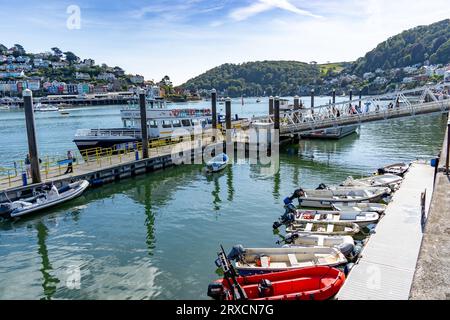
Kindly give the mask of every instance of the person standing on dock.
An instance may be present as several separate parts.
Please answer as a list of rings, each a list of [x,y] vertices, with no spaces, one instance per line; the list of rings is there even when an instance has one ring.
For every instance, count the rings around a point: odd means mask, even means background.
[[[66,171],[65,174],[72,173],[73,173],[73,155],[71,151],[69,150],[67,153],[68,162],[68,166]]]
[[[26,171],[29,179],[31,176],[31,163],[30,156],[28,153],[27,155],[24,162]]]

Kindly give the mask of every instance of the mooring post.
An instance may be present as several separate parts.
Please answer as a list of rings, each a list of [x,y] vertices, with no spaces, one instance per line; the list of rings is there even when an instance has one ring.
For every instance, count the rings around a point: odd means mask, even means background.
[[[274,113],[274,98],[275,97],[271,96],[269,98],[269,116],[272,116]]]
[[[213,130],[216,130],[217,128],[217,91],[214,89],[212,89],[211,92],[211,98],[212,116],[212,126]]]
[[[274,128],[275,130],[279,130],[280,128],[280,99],[277,95],[274,100]]]
[[[332,104],[335,105],[336,101],[336,89],[333,89],[332,94]]]
[[[315,98],[315,89],[311,89],[311,113],[314,114]]]
[[[33,184],[41,183],[42,182],[40,173],[38,151],[35,124],[33,101],[32,90],[26,89],[23,93],[26,125],[28,142],[29,152],[31,167],[31,175]]]
[[[231,98],[227,97],[225,102],[226,112],[226,130],[230,130],[232,127],[231,122],[232,124],[231,109]]]
[[[146,102],[145,90],[141,89],[139,90],[140,110],[141,125],[142,143],[142,155],[143,159],[147,159],[149,158],[148,141],[148,130],[147,121]]]
[[[294,110],[298,110],[300,109],[300,105],[299,96],[296,95],[294,98]]]
[[[362,108],[361,110],[362,106],[362,90],[359,90],[359,109],[361,112]]]

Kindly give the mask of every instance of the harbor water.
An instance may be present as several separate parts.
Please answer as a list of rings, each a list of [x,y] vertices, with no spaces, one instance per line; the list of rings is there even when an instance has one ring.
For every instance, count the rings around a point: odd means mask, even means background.
[[[283,213],[282,200],[297,187],[314,188],[321,183],[332,184],[341,182],[349,176],[357,177],[364,176],[389,163],[435,157],[440,149],[447,121],[440,114],[421,117],[362,125],[358,133],[336,141],[302,140],[299,145],[284,146],[280,158],[280,171],[273,176],[262,175],[260,166],[245,163],[236,164],[217,174],[206,176],[201,165],[186,165],[88,190],[82,197],[47,212],[16,221],[4,221],[0,223],[0,299],[207,299],[206,292],[208,283],[217,278],[214,262],[220,243],[228,250],[236,244],[252,247],[273,247],[280,237],[272,231],[272,223]],[[119,106],[72,109],[67,117],[54,113],[36,115],[40,154],[64,154],[65,150],[75,149],[72,139],[76,130],[82,128],[121,127]],[[23,113],[19,111],[0,112],[0,166],[6,166],[25,157],[27,148]],[[265,99],[260,105],[249,101],[242,107],[239,99],[234,102],[233,112],[245,116],[265,114],[267,105]],[[208,107],[208,102],[187,104],[193,107]],[[183,108],[184,104],[171,107]]]

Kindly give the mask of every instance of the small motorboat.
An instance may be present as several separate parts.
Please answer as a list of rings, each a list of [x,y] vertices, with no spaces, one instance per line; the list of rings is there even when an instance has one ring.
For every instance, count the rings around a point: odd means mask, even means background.
[[[332,206],[333,210],[340,211],[348,211],[369,212],[377,212],[378,214],[382,214],[386,211],[387,205],[380,203],[333,203]]]
[[[341,251],[346,257],[352,254],[355,244],[353,237],[349,236],[330,236],[310,234],[291,233],[286,235],[282,241],[278,242],[279,244],[284,243],[290,247],[294,247],[298,246],[303,247],[333,247]]]
[[[0,204],[0,216],[8,218],[13,218],[23,216],[61,204],[80,196],[89,186],[89,182],[85,180],[82,180],[68,185],[59,189],[57,189],[54,185],[50,187],[50,190],[43,190],[35,193],[32,197],[12,202]]]
[[[302,247],[280,248],[244,248],[241,246],[235,246],[228,256],[228,260],[236,260],[235,267],[239,275],[245,275],[269,273],[315,266],[338,266],[347,263],[347,259],[338,249],[329,247]]]
[[[376,174],[379,175],[392,174],[397,175],[401,177],[403,177],[405,173],[409,170],[410,165],[405,163],[395,163],[397,164],[392,164],[379,169],[378,170]]]
[[[59,110],[59,108],[55,106],[51,105],[45,105],[41,103],[39,103],[34,107],[34,111],[37,112],[58,112]]]
[[[229,161],[229,157],[224,153],[222,153],[207,162],[206,167],[207,171],[210,172],[218,172],[222,170],[228,165]]]
[[[352,236],[357,234],[360,232],[360,228],[357,224],[349,222],[337,222],[333,223],[310,221],[312,222],[297,222],[290,225],[286,228],[286,232],[291,233],[309,234],[326,235],[334,236],[337,235],[348,235]]]
[[[292,198],[297,198],[301,207],[318,208],[332,208],[333,203],[349,203],[372,202],[378,202],[385,196],[391,194],[391,188],[377,188],[373,187],[361,188],[356,188],[340,187],[338,188],[330,188],[318,190],[304,190],[300,189],[296,190]]]
[[[354,223],[362,227],[377,223],[380,217],[378,213],[374,212],[368,212],[350,211],[346,212],[342,211],[304,211],[298,210],[294,216],[294,221],[290,221],[293,223],[306,222],[324,222],[328,223],[343,222]]]
[[[316,300],[321,301],[330,299],[338,293],[345,281],[345,274],[336,268],[316,266],[301,269],[260,275],[256,275],[244,277],[236,276],[229,276],[229,271],[225,274],[224,278],[216,281],[209,285],[208,290],[208,296],[218,301],[249,300],[306,300]]]
[[[394,190],[398,188],[400,183],[403,181],[403,178],[397,175],[388,173],[388,174],[379,175],[375,175],[370,177],[359,179],[354,179],[353,177],[349,177],[340,185],[346,187],[389,187]]]

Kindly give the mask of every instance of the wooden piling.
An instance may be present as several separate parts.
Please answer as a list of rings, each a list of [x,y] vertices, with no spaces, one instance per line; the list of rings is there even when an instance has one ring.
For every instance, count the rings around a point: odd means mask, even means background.
[[[34,110],[33,106],[33,102],[32,91],[26,88],[23,93],[26,126],[27,132],[28,143],[29,151],[31,166],[31,175],[33,184],[41,183],[42,182],[39,165],[39,160],[37,142],[35,126]]]
[[[294,98],[294,110],[299,110],[300,108],[300,103],[299,96],[296,95]]]
[[[315,99],[315,89],[311,89],[311,113],[314,113]]]
[[[269,98],[269,115],[273,115],[274,113],[274,98],[275,97],[271,96]]]
[[[142,153],[143,159],[147,159],[149,158],[148,141],[148,130],[147,121],[146,102],[146,98],[144,89],[140,89],[139,93],[140,109],[141,126],[142,144]]]
[[[226,128],[227,130],[231,129],[232,125],[230,124],[232,123],[231,118],[231,98],[227,98],[225,102],[226,116]]]
[[[215,89],[212,89],[211,92],[211,98],[212,116],[212,126],[213,130],[216,130],[217,128],[217,93]]]
[[[275,130],[279,130],[280,128],[280,99],[277,95],[274,100],[274,128]]]

